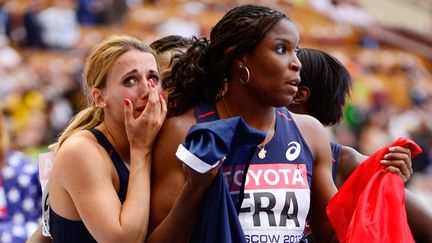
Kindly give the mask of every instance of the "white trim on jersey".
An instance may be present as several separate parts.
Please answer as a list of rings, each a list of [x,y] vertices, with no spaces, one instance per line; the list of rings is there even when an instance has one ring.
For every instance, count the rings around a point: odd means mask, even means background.
[[[209,164],[203,161],[188,150],[181,144],[180,144],[176,152],[176,157],[182,161],[191,168],[200,173],[204,173],[207,172],[213,168],[214,168],[219,165],[220,160],[213,163],[214,164]]]

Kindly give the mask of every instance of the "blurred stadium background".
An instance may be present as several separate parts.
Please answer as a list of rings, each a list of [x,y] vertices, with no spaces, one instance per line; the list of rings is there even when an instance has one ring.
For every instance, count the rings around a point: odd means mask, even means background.
[[[432,206],[432,0],[426,0],[214,0],[193,1],[187,0],[0,0],[0,107],[5,112],[12,137],[13,148],[24,152],[36,161],[38,154],[47,150],[47,145],[53,142],[70,119],[84,103],[80,88],[82,65],[90,48],[110,34],[131,34],[149,43],[158,38],[170,34],[177,34],[185,36],[207,36],[215,23],[229,8],[244,3],[253,3],[267,5],[285,12],[299,27],[301,34],[301,47],[309,47],[322,49],[337,57],[349,70],[355,82],[346,108],[344,122],[327,130],[334,141],[351,146],[366,154],[370,154],[401,136],[410,137],[424,149],[424,153],[413,161],[414,175],[407,186],[427,204]]]

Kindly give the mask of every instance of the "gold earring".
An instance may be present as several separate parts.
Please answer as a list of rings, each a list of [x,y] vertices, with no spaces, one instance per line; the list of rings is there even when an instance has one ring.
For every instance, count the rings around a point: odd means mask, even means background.
[[[241,77],[239,78],[241,83],[244,85],[245,85],[250,82],[250,72],[248,68],[245,66],[241,65],[240,64],[239,69],[243,69],[245,70],[247,74],[247,78],[245,82]]]

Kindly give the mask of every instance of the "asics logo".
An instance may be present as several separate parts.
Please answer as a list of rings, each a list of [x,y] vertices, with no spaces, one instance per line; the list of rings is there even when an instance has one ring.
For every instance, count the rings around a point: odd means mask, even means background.
[[[294,141],[293,141],[289,143],[288,144],[288,148],[285,155],[287,160],[292,161],[293,161],[299,157],[301,151],[301,147],[299,143]]]

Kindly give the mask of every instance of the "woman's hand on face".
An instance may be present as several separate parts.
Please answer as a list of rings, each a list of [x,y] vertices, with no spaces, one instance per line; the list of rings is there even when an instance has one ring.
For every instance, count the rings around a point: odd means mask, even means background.
[[[410,178],[413,173],[410,149],[399,146],[394,146],[396,147],[390,147],[388,152],[381,161],[381,164],[385,165],[387,170],[394,173],[398,174],[402,178],[404,182],[407,182]]]
[[[125,104],[124,109],[125,120],[125,124],[127,135],[131,145],[135,144],[139,146],[152,147],[154,141],[165,119],[167,111],[167,106],[166,102],[162,96],[158,94],[157,89],[149,83],[149,88],[148,101],[145,108],[139,116],[135,119],[133,115],[134,108],[132,102],[128,99],[124,100]]]

